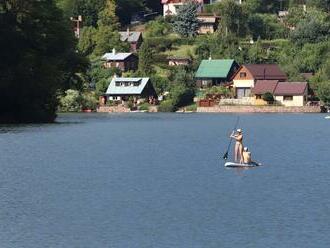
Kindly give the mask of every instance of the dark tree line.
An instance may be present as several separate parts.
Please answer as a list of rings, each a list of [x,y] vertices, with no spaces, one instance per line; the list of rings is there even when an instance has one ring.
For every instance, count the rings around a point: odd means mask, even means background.
[[[22,1],[16,0],[2,0],[0,3],[0,52],[1,56],[0,65],[0,122],[49,122],[55,120],[58,101],[57,100],[57,92],[60,90],[70,86],[76,73],[84,70],[84,61],[75,51],[75,42],[70,25],[63,18],[62,13],[55,5],[54,1],[50,0],[39,0],[41,1],[29,0]]]

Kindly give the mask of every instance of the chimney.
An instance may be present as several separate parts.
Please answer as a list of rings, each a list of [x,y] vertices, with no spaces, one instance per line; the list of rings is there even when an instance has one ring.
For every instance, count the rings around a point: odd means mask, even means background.
[[[130,34],[130,30],[128,26],[127,31],[127,36],[128,38]]]
[[[114,55],[116,55],[116,50],[117,49],[113,48],[112,53]]]
[[[212,59],[211,55],[210,55],[208,60],[212,60]]]

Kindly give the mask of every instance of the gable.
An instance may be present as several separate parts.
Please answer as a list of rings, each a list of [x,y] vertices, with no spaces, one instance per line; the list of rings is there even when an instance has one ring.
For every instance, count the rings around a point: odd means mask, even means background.
[[[240,67],[234,75],[233,78],[234,81],[241,80],[252,80],[254,79],[253,76],[249,70],[244,66],[244,65]]]

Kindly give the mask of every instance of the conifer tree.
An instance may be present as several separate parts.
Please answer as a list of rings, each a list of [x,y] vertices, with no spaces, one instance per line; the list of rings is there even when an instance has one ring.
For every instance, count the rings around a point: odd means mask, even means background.
[[[191,37],[196,35],[197,34],[198,26],[198,22],[197,15],[198,7],[199,5],[197,3],[193,1],[189,1],[188,3],[181,6],[178,11],[177,15],[174,20],[173,27],[174,31],[184,37]]]
[[[116,15],[116,10],[117,6],[116,4],[116,0],[106,0],[104,4],[104,8],[100,11],[99,16],[98,25],[101,26],[101,25],[105,26],[109,26],[114,30],[118,29],[119,25],[118,17]]]
[[[153,61],[153,57],[154,53],[148,41],[144,41],[139,50],[139,56],[138,73],[142,76],[150,76],[153,72],[153,65],[152,67]]]

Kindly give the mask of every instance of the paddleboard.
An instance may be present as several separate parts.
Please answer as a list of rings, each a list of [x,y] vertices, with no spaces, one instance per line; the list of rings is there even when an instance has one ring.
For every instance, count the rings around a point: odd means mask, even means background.
[[[244,163],[245,164],[230,162],[226,162],[224,166],[227,167],[254,167],[261,166],[261,164],[259,163],[254,162],[246,164]]]

